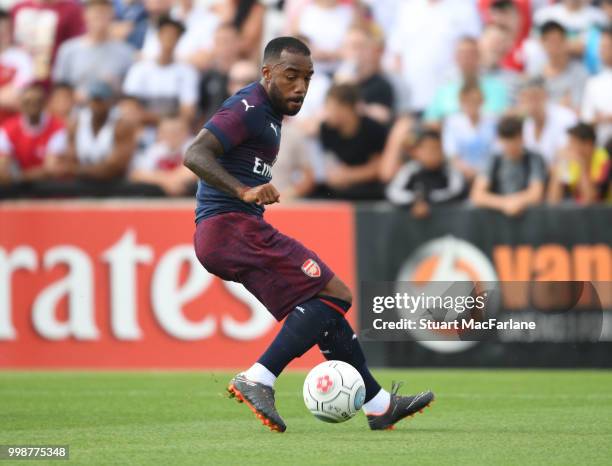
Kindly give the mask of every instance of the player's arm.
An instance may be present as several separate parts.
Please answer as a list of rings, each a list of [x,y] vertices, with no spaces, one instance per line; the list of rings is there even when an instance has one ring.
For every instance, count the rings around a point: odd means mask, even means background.
[[[183,164],[208,184],[213,187],[248,203],[267,204],[278,202],[280,196],[277,190],[269,183],[252,188],[245,185],[225,170],[219,163],[217,159],[223,155],[224,151],[221,143],[214,134],[204,127],[187,150]]]

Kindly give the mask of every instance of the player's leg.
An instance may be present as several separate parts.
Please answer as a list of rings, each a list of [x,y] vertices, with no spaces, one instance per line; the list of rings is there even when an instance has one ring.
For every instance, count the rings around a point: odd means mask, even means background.
[[[286,429],[286,425],[276,410],[273,386],[276,379],[288,364],[294,359],[301,356],[316,344],[335,326],[334,322],[339,319],[345,319],[338,310],[326,304],[320,299],[315,297],[295,307],[287,316],[280,330],[274,340],[253,366],[243,373],[238,374],[232,379],[228,388],[230,394],[245,402],[268,427],[281,432]],[[338,306],[342,306],[340,300]],[[331,297],[327,299],[336,299]]]
[[[327,360],[340,360],[348,363],[357,369],[364,381],[366,389],[366,395],[363,409],[366,414],[383,412],[388,408],[390,401],[390,394],[382,388],[371,373],[366,363],[365,356],[355,334],[345,318],[334,322],[334,328],[329,330],[318,343],[321,352]],[[331,305],[345,303],[348,309],[352,304],[352,294],[348,286],[335,275],[318,296],[325,300]]]
[[[396,395],[400,385],[393,386],[392,394],[383,389],[375,379],[368,368],[363,351],[355,333],[343,315],[341,318],[335,319],[323,334],[318,343],[321,352],[327,360],[339,360],[350,364],[357,369],[364,381],[366,392],[365,402],[363,408],[371,428],[375,430],[392,428],[397,421],[421,411],[433,401],[434,395],[429,391],[412,396],[402,396]],[[330,305],[345,303],[349,306],[352,300],[348,287],[338,278],[334,277],[322,292],[319,298]],[[343,297],[348,301],[343,301],[339,296]]]

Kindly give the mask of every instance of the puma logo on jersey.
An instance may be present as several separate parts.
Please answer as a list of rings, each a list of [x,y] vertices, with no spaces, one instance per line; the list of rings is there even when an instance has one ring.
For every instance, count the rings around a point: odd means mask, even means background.
[[[276,136],[278,137],[277,127],[272,123],[270,123],[270,126],[273,130]]]
[[[247,111],[250,110],[248,109],[256,107],[253,105],[249,105],[249,104],[246,99],[242,99],[241,102],[244,104],[245,108],[245,112],[249,112]]]

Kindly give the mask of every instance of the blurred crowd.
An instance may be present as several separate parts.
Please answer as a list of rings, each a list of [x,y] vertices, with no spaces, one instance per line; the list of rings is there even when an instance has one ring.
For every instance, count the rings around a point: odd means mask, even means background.
[[[197,179],[182,164],[183,153],[195,134],[228,96],[259,78],[262,48],[269,39],[283,34],[299,37],[311,47],[315,72],[301,113],[283,121],[281,149],[272,176],[283,200],[303,198],[388,201],[408,208],[416,218],[426,216],[434,204],[465,201],[515,216],[536,203],[574,202],[581,205],[612,201],[612,0],[167,0],[0,0],[0,198],[142,196],[186,196],[194,193]]]

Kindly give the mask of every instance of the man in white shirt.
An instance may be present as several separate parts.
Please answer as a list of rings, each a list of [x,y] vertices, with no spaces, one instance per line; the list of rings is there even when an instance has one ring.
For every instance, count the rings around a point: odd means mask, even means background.
[[[601,72],[589,79],[585,87],[581,116],[584,121],[596,125],[598,141],[602,146],[606,144],[612,139],[612,28],[607,28],[602,31],[600,47],[600,55],[603,68]]]
[[[184,29],[181,23],[163,16],[159,24],[160,56],[155,60],[145,60],[135,63],[129,70],[123,86],[123,92],[127,95],[136,97],[143,101],[148,112],[145,119],[147,124],[157,124],[161,116],[178,114],[188,121],[192,121],[195,115],[195,110],[198,94],[198,74],[191,65],[174,61],[173,55],[177,43]]]
[[[449,76],[449,63],[453,63],[453,55],[457,41],[464,36],[476,37],[480,34],[481,24],[474,0],[413,0],[402,4],[399,10],[395,28],[391,32],[389,46],[395,60],[395,66],[401,72],[410,92],[413,110],[417,112],[423,111],[432,100],[436,91]]]
[[[532,78],[523,84],[519,97],[519,104],[526,117],[523,127],[523,136],[525,147],[529,150],[543,156],[550,167],[559,151],[567,145],[567,130],[577,123],[577,117],[571,110],[558,104],[551,102],[545,86],[544,80],[540,78]]]

